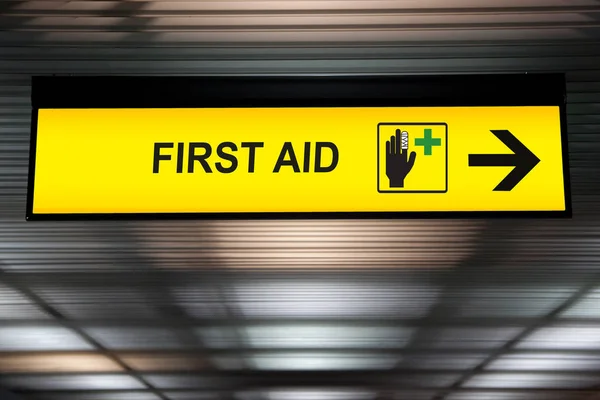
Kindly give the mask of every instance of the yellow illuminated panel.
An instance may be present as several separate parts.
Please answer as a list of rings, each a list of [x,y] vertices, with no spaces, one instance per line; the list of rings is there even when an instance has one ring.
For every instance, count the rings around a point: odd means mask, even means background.
[[[565,201],[559,107],[461,107],[403,108],[235,108],[205,109],[39,109],[38,116],[34,182],[33,214],[293,212],[470,211],[565,211]],[[495,163],[510,163],[513,158],[497,155],[514,153],[492,130],[508,132],[540,160],[511,190],[494,190],[507,176],[515,166],[470,166],[471,155],[496,155]]]

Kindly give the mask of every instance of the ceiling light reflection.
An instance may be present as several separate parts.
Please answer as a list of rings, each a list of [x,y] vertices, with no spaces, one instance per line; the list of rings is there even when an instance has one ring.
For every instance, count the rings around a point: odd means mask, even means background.
[[[241,400],[263,399],[272,400],[370,400],[375,398],[375,393],[369,391],[359,390],[333,390],[289,389],[281,389],[265,392],[241,392],[235,396]]]
[[[122,372],[123,368],[109,358],[99,354],[87,353],[89,354],[20,354],[11,353],[7,354],[0,354],[0,373],[65,373],[72,372],[76,373],[97,372]]]
[[[404,268],[420,267],[435,268],[451,267],[471,253],[474,240],[483,225],[481,221],[382,221],[233,221],[210,221],[183,223],[176,226],[169,224],[149,226],[143,222],[130,226],[131,231],[137,236],[143,253],[157,260],[156,264],[168,268],[197,268],[213,266],[236,268]],[[196,261],[184,263],[182,259]],[[435,243],[435,251],[431,250]]]
[[[265,325],[246,328],[246,332],[252,346],[263,348],[360,348],[368,347],[373,348],[395,348],[402,347],[410,338],[412,334],[412,329],[391,327],[367,327],[332,325],[328,326],[320,325]]]
[[[600,318],[600,287],[590,293],[581,300],[561,314],[561,317],[572,318]]]
[[[250,358],[251,362],[260,370],[271,370],[276,371],[291,370],[367,370],[371,369],[376,370],[384,370],[393,368],[400,358],[392,355],[378,354],[373,355],[365,354],[345,354],[343,355],[323,353],[303,352],[295,353],[282,353],[274,355],[262,355],[258,354]]]
[[[297,279],[291,280],[278,279],[265,281],[250,280],[234,283],[234,292],[240,311],[247,317],[305,318],[318,317],[336,318],[351,317],[387,317],[404,318],[419,317],[425,315],[436,299],[438,292],[435,287],[415,282],[411,283],[381,280],[360,282],[345,280],[339,278],[334,281],[323,281]]]
[[[597,382],[597,375],[577,375],[569,374],[565,375],[545,373],[547,374],[537,373],[482,373],[468,380],[464,385],[465,388],[485,388],[508,389],[581,389],[590,386]]]
[[[584,355],[580,354],[550,353],[535,354],[506,354],[490,364],[486,369],[490,370],[522,371],[600,371],[600,355],[588,354]]]
[[[556,326],[543,328],[536,331],[520,342],[516,347],[520,349],[534,349],[563,350],[595,350],[600,349],[600,326],[579,326],[567,325],[565,326]]]
[[[60,327],[44,326],[12,326],[10,327],[0,327],[0,351],[36,351],[83,350],[91,350],[93,347],[74,332],[68,329]]]

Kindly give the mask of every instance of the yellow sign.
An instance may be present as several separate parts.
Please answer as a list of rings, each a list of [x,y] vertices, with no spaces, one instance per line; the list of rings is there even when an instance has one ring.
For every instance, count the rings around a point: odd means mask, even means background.
[[[190,109],[38,109],[31,214],[255,213],[336,212],[442,212],[499,211],[566,211],[566,201],[559,107],[545,106],[526,107],[336,108],[214,108]]]

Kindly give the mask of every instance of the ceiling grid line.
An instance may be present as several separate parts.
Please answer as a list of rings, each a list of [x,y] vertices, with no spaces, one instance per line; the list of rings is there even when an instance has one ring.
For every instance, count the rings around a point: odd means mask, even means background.
[[[114,361],[128,373],[137,380],[151,392],[158,396],[162,400],[172,400],[156,388],[137,372],[112,352],[107,349],[84,331],[74,324],[57,310],[45,302],[40,296],[33,292],[20,282],[13,276],[7,279],[4,263],[0,260],[0,278],[3,278],[2,281],[8,283],[15,289],[53,317],[59,323],[68,329],[74,332],[99,352]]]
[[[493,362],[516,346],[524,339],[539,329],[552,323],[556,322],[555,318],[581,300],[600,285],[600,275],[596,279],[592,280],[589,284],[582,287],[569,298],[542,318],[527,327],[513,338],[506,343],[496,351],[491,352],[489,356],[485,358],[482,362],[462,376],[459,380],[452,385],[448,390],[456,389],[462,387],[462,385],[479,372],[481,372]],[[448,392],[443,390],[442,393],[435,396],[432,400],[443,400],[447,398]]]

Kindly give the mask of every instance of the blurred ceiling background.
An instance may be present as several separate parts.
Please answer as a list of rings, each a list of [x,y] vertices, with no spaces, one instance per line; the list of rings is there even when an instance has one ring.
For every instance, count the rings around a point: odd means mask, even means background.
[[[600,399],[600,182],[600,0],[429,0],[15,1],[0,1],[0,388],[0,398],[14,400],[470,400]],[[573,220],[169,222],[25,223],[24,218],[30,122],[30,76],[35,75],[230,75],[495,73],[496,72],[566,72],[568,83],[568,126],[574,210]]]

